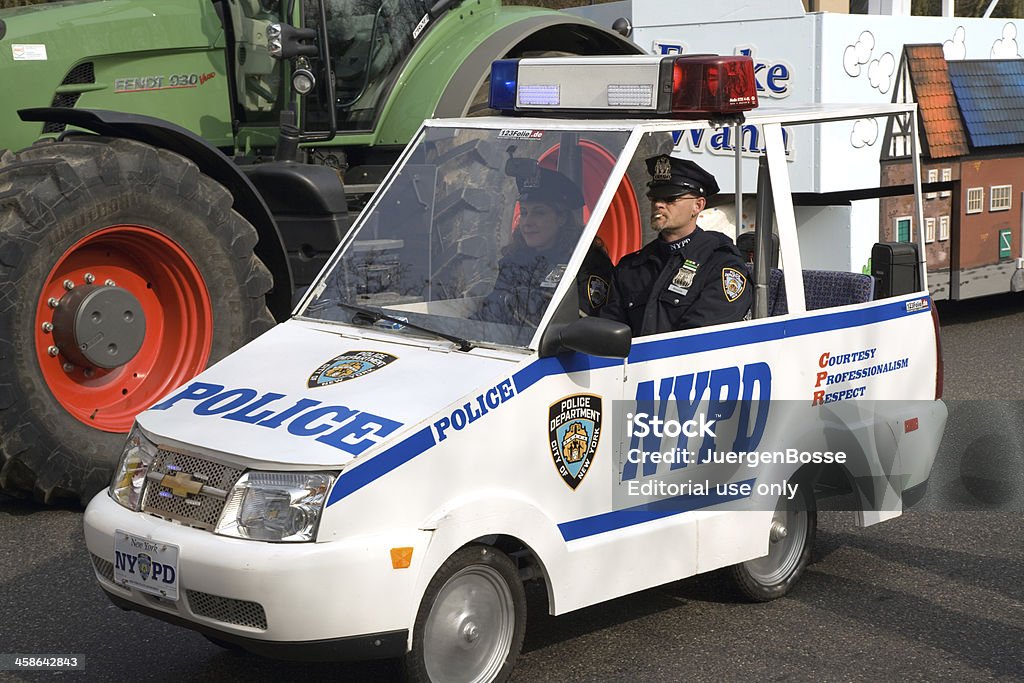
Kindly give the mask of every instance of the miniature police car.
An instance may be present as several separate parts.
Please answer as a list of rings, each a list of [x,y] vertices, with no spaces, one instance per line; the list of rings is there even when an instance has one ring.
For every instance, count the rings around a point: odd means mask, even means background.
[[[85,536],[100,585],[114,603],[201,632],[212,640],[273,657],[308,659],[404,657],[411,679],[438,681],[490,681],[507,679],[522,644],[527,616],[523,581],[542,580],[554,616],[701,572],[727,567],[736,589],[753,601],[788,593],[809,560],[819,502],[827,490],[852,495],[861,525],[896,517],[925,488],[945,425],[938,327],[922,269],[914,291],[880,293],[871,276],[818,269],[798,238],[787,173],[799,160],[786,145],[789,128],[870,117],[894,118],[914,135],[914,105],[758,109],[749,57],[525,58],[495,63],[491,103],[503,116],[427,121],[290,319],[175,390],[137,418],[111,486],[92,500],[85,514]],[[599,305],[612,284],[579,277],[589,253],[599,247],[614,263],[653,237],[641,207],[648,177],[643,159],[672,150],[679,128],[738,132],[742,113],[767,150],[758,184],[759,209],[749,268],[720,283],[727,292],[750,286],[755,298],[748,320],[633,338],[626,324],[581,312],[581,296]],[[523,171],[555,169],[579,185],[584,203],[563,254],[547,260],[540,284],[509,290],[507,318],[479,314],[523,225]],[[750,192],[750,173],[734,189]]]

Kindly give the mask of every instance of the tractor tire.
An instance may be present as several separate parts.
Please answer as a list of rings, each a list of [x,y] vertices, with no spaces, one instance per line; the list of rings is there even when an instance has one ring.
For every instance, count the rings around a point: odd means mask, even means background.
[[[455,291],[448,293],[452,297],[479,296],[487,293],[492,285],[499,254],[496,247],[508,240],[517,198],[498,196],[483,188],[500,187],[504,180],[505,153],[494,143],[485,139],[466,140],[456,144],[454,138],[442,138],[427,143],[427,161],[438,166],[437,201],[434,208],[435,233],[439,242],[434,247],[443,257],[432,275],[433,280],[445,280],[441,273],[455,271]],[[494,240],[490,233],[500,234],[502,239]]]
[[[44,141],[16,153],[0,152],[0,490],[46,503],[69,499],[85,502],[108,484],[135,416],[165,394],[273,325],[264,297],[272,283],[270,273],[252,252],[258,238],[254,227],[232,209],[232,196],[183,156],[129,140],[80,136],[61,142]]]

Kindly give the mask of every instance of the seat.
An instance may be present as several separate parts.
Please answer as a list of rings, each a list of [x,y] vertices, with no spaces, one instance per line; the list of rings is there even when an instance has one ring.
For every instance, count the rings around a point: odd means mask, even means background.
[[[875,281],[872,276],[844,271],[804,270],[803,277],[806,311],[867,302],[874,299]],[[772,268],[769,281],[769,316],[788,314],[788,307],[782,270]]]

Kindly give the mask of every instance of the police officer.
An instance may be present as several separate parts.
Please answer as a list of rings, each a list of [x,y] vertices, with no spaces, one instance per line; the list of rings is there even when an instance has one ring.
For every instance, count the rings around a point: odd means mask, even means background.
[[[499,270],[494,289],[485,299],[474,317],[479,320],[537,326],[568,264],[569,259],[582,231],[579,215],[584,202],[582,194],[577,185],[564,174],[532,164],[512,164],[518,187],[520,212],[519,224],[498,266]],[[603,249],[596,245],[590,248],[582,266],[577,281],[580,310],[583,315],[595,315],[606,302],[611,288],[613,265]]]
[[[651,227],[659,233],[658,237],[637,252],[624,256],[615,270],[616,293],[600,315],[629,324],[635,336],[699,327],[742,320],[747,314],[753,299],[742,256],[730,238],[721,233],[703,230],[697,226],[697,216],[705,206],[707,199],[720,191],[714,177],[692,161],[675,158],[663,154],[645,160],[651,179],[648,185],[648,197],[651,202]]]

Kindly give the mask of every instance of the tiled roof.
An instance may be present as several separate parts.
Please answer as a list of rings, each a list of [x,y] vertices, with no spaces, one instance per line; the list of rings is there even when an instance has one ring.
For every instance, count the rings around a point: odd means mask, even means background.
[[[906,45],[905,51],[909,73],[915,99],[918,104],[922,123],[922,144],[924,155],[934,159],[968,155],[967,140],[943,51],[941,44],[927,45]]]
[[[1024,144],[1024,60],[1019,59],[1003,60],[980,60],[952,61],[948,63],[949,77],[967,129],[971,146],[975,148]]]

